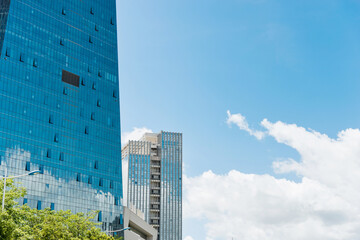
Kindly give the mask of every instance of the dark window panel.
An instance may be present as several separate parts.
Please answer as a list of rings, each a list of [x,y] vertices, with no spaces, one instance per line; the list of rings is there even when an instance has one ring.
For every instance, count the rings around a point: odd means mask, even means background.
[[[54,142],[59,142],[59,136],[60,135],[56,134],[54,136]]]
[[[6,48],[5,56],[10,57],[11,57],[11,52],[10,48]]]
[[[26,162],[25,170],[28,171],[30,171],[31,170],[30,163],[31,162]]]
[[[81,175],[82,174],[78,173],[76,179],[77,182],[80,182],[81,180]]]
[[[49,123],[51,124],[55,123],[53,121],[53,115],[51,115],[53,114],[49,115]]]
[[[80,81],[80,77],[77,75],[72,73],[65,70],[62,70],[62,81],[69,84],[74,86],[79,87]]]
[[[102,213],[103,212],[99,211],[98,216],[98,221],[101,222],[102,222]]]
[[[59,156],[59,160],[62,161],[64,161],[64,153],[62,151]]]

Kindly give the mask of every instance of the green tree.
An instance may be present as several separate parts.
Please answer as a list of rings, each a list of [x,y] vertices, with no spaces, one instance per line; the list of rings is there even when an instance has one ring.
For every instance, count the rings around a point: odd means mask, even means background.
[[[70,240],[113,240],[114,238],[106,235],[97,227],[98,223],[91,221],[98,213],[94,211],[87,214],[81,213],[74,214],[69,211],[53,211],[49,209],[40,210],[32,209],[26,205],[20,206],[15,200],[25,196],[26,194],[26,189],[15,186],[12,180],[7,180],[7,186],[5,204],[5,210],[0,212],[0,239],[5,240],[57,240],[61,239]],[[3,188],[3,181],[0,179],[0,191],[2,194]]]
[[[26,193],[25,188],[15,187],[12,180],[8,178],[6,186],[7,188],[5,202],[5,208],[3,212],[1,209],[0,216],[0,239],[9,240],[13,239],[12,237],[14,232],[18,229],[17,223],[19,219],[19,210],[18,203],[14,200],[23,197]],[[0,180],[0,184],[1,200],[2,198],[3,188],[4,184],[3,180]]]

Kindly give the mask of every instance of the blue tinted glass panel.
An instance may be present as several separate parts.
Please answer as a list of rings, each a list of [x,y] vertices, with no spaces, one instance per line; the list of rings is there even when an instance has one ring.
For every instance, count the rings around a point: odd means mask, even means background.
[[[115,195],[122,203],[122,186],[121,166],[120,119],[116,21],[116,0],[103,1],[93,0],[82,1],[38,0],[15,1],[2,0],[0,10],[0,155],[4,157],[0,166],[0,174],[4,174],[4,166],[8,167],[9,172],[14,175],[20,175],[43,167],[43,174],[29,177],[29,181],[23,181],[23,186],[27,188],[27,199],[29,206],[37,208],[39,200],[41,207],[50,207],[53,202],[57,209],[70,209],[74,212],[87,212],[91,210],[101,211],[103,224],[99,226],[102,230],[120,229],[119,217],[122,213],[122,205],[114,205]],[[87,184],[90,175],[97,184]],[[76,181],[78,172],[83,180]],[[103,179],[103,186],[99,186],[99,179]],[[90,131],[84,135],[86,125]],[[112,181],[114,188],[108,187]]]

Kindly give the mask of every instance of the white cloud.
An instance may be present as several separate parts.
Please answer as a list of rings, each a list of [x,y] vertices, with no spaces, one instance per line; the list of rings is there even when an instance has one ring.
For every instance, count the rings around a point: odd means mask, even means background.
[[[266,134],[273,137],[278,143],[285,144],[295,149],[300,155],[300,161],[289,159],[273,163],[274,170],[281,173],[294,172],[301,176],[301,181],[297,182],[276,178],[270,175],[245,174],[234,170],[225,175],[218,175],[210,171],[199,176],[190,178],[184,177],[184,218],[207,218],[207,239],[284,240],[355,240],[360,238],[360,131],[356,129],[348,129],[340,132],[335,140],[324,134],[295,125],[281,122],[273,123],[265,119],[261,123],[266,130]],[[231,116],[242,116],[238,114],[228,116],[228,119],[235,119]],[[231,123],[238,124],[239,120],[231,120]],[[246,125],[242,129],[254,135],[246,129]]]
[[[187,236],[182,240],[194,240],[191,236]]]
[[[152,130],[145,127],[141,128],[134,127],[133,130],[134,131],[128,132],[123,133],[121,139],[122,137],[122,145],[123,145],[127,144],[129,140],[138,140],[146,133],[153,133],[153,131]]]
[[[227,119],[227,123],[230,127],[231,124],[236,124],[239,128],[239,129],[247,131],[250,135],[254,136],[259,140],[264,138],[265,134],[264,132],[259,131],[251,129],[250,128],[248,122],[247,122],[245,117],[240,114],[231,114],[231,113],[228,109],[227,113],[228,117]]]

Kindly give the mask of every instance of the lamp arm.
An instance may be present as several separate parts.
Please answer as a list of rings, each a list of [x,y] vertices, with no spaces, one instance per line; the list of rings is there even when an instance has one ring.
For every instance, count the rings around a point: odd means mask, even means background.
[[[125,228],[120,230],[111,231],[107,231],[107,233],[112,233],[119,232],[127,230],[130,230],[130,227],[127,227],[129,228]]]
[[[12,176],[6,177],[6,179],[11,179],[18,178],[30,175],[28,174],[22,174],[24,175]],[[3,178],[4,178],[4,177],[3,176]]]

